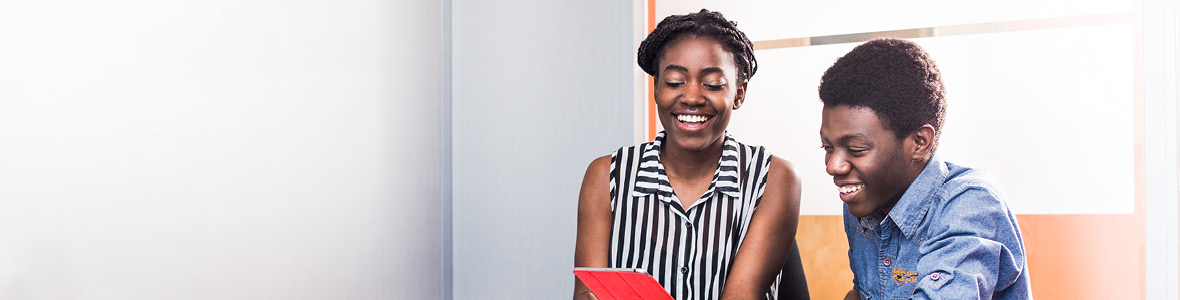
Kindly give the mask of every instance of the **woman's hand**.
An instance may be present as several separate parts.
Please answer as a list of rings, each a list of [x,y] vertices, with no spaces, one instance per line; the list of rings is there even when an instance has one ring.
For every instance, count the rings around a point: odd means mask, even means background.
[[[847,300],[861,300],[859,292],[858,292],[854,289],[849,291],[846,295],[844,299]]]
[[[582,292],[575,295],[574,299],[577,300],[598,300],[598,299],[593,293],[588,290],[583,290]]]

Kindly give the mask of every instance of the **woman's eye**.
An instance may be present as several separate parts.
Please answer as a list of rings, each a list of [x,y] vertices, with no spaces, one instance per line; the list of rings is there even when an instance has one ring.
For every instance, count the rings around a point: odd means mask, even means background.
[[[666,81],[665,84],[670,87],[679,87],[684,85],[685,83],[682,81]]]
[[[705,88],[709,90],[715,91],[723,89],[726,86],[723,84],[704,84]]]

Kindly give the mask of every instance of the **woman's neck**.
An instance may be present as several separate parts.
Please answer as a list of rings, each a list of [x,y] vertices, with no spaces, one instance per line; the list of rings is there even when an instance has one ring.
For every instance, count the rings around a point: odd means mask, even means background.
[[[694,151],[678,147],[670,143],[661,149],[660,160],[669,176],[675,178],[688,179],[711,178],[714,174],[723,151],[724,143],[724,137],[704,149]]]

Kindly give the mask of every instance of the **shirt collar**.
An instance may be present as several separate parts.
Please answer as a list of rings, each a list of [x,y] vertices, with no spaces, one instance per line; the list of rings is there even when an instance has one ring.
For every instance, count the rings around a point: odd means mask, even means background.
[[[947,166],[936,152],[929,160],[923,170],[907,189],[903,195],[890,211],[888,215],[901,230],[908,239],[915,232],[929,207],[937,191],[942,188],[949,173]]]
[[[658,185],[636,184],[632,192],[635,197],[641,197],[653,194],[658,195],[660,200],[666,202],[671,202],[673,191],[668,180],[664,167],[660,160],[660,151],[665,139],[665,131],[660,131],[653,142],[644,144],[644,148],[641,158],[640,167],[637,173],[637,177],[654,178],[653,182],[658,182]],[[738,151],[740,144],[726,132],[722,155],[719,160],[717,169],[714,174],[713,181],[709,188],[702,196],[707,200],[715,190],[730,197],[740,197],[739,180],[739,166]],[[696,201],[693,206],[699,203],[705,201]],[[641,179],[636,182],[643,182]]]

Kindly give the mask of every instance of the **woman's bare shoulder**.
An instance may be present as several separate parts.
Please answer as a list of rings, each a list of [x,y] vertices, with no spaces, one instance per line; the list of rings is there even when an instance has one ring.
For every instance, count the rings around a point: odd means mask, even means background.
[[[587,175],[594,174],[609,174],[611,166],[612,155],[608,154],[597,158],[591,161],[587,169]]]
[[[612,155],[608,154],[594,159],[588,166],[582,182],[582,191],[583,197],[590,195],[597,195],[599,192],[609,190],[609,174],[611,170],[611,165]]]
[[[785,159],[777,156],[771,156],[767,177],[766,193],[776,198],[797,204],[800,201],[801,185],[798,175],[793,165]]]
[[[772,155],[770,159],[770,166],[768,169],[768,182],[789,183],[788,185],[798,185],[798,175],[792,163],[781,157]]]

